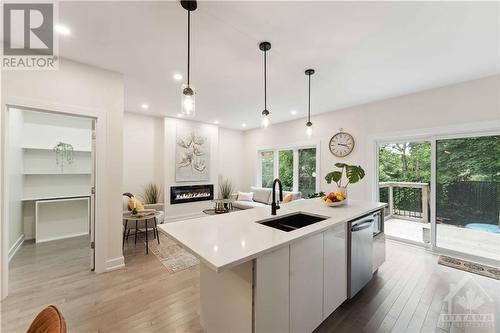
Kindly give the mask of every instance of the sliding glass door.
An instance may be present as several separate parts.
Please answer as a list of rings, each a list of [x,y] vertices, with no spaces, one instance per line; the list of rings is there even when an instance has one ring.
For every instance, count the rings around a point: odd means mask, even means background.
[[[388,203],[388,207],[385,211],[385,232],[388,236],[415,243],[424,244],[430,244],[429,198],[431,167],[431,145],[429,141],[405,141],[380,144],[378,151],[379,200]]]
[[[472,255],[500,261],[500,136],[482,136],[475,137],[444,139],[436,140],[436,246],[443,249],[466,253]]]
[[[500,134],[493,134],[432,137],[416,140],[406,140],[378,143],[377,147],[378,165],[377,163],[379,201],[389,203],[386,211],[385,232],[388,237],[432,247],[439,252],[460,254],[471,259],[500,260]]]

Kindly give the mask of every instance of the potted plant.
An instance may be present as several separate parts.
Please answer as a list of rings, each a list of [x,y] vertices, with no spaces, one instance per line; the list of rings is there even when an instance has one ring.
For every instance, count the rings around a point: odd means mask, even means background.
[[[230,180],[229,179],[225,179],[221,181],[219,185],[219,194],[222,200],[223,199],[229,199],[231,196],[233,190],[233,186]]]
[[[347,186],[358,182],[365,177],[365,172],[361,166],[351,165],[344,163],[336,163],[335,167],[339,168],[340,170],[333,171],[328,173],[325,177],[325,179],[329,185],[332,181],[336,183],[339,191],[347,199]],[[347,181],[343,185],[344,174]]]
[[[144,190],[142,196],[141,196],[144,201],[144,203],[149,204],[155,204],[159,203],[161,195],[161,188],[159,185],[152,183],[148,183],[144,188]]]
[[[232,183],[229,179],[225,179],[220,182],[219,187],[219,191],[220,199],[230,199],[233,191],[233,187]],[[228,202],[224,202],[224,209],[229,209],[230,206]]]

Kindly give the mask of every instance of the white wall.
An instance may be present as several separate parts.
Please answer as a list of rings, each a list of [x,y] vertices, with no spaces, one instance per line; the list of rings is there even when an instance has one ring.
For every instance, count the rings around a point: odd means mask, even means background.
[[[243,178],[244,174],[243,167],[244,163],[243,156],[244,158],[243,149],[243,138],[244,136],[242,131],[219,128],[219,157],[218,172],[220,179],[229,179],[233,185],[235,193],[243,188],[245,182]]]
[[[26,106],[33,105],[62,112],[66,109],[88,115],[101,115],[101,124],[105,124],[97,138],[101,156],[97,163],[107,171],[99,173],[98,177],[102,182],[97,194],[97,208],[101,215],[101,219],[95,222],[101,225],[95,227],[102,235],[107,235],[106,239],[100,240],[100,235],[96,233],[96,252],[103,253],[103,258],[97,258],[96,268],[98,272],[123,266],[121,239],[122,220],[121,218],[122,206],[121,192],[122,194],[123,134],[124,86],[122,74],[63,59],[61,59],[59,70],[49,71],[2,71],[2,118],[7,103],[17,104],[22,102]],[[5,283],[1,284],[5,295]],[[6,255],[2,253],[2,260]]]
[[[162,189],[164,185],[164,119],[160,117],[145,116],[131,113],[125,113],[124,117],[123,144],[124,149],[123,162],[123,192],[130,192],[137,196],[141,194],[145,185],[149,183],[154,183],[160,185]]]
[[[481,79],[407,95],[318,115],[313,115],[314,133],[312,139],[307,139],[305,132],[305,120],[303,119],[273,125],[267,129],[258,129],[246,131],[244,136],[245,186],[255,185],[257,169],[257,147],[284,145],[288,146],[296,142],[321,141],[320,189],[324,191],[336,190],[334,184],[328,185],[324,180],[325,174],[333,169],[334,163],[340,161],[363,166],[367,173],[364,180],[349,187],[350,198],[371,199],[371,186],[374,173],[370,166],[374,155],[372,143],[375,137],[397,132],[418,132],[422,129],[436,128],[454,125],[468,126],[480,122],[496,122],[497,126],[500,120],[499,105],[500,78],[498,75]],[[353,135],[356,141],[356,145],[351,155],[342,159],[334,157],[329,150],[328,144],[331,137],[338,131],[340,127]]]
[[[22,145],[23,123],[23,115],[21,110],[12,110],[10,114],[9,121],[8,151],[9,155],[8,175],[9,193],[9,248],[9,257],[13,255],[14,247],[20,238],[24,234],[22,206],[23,186],[23,164]]]

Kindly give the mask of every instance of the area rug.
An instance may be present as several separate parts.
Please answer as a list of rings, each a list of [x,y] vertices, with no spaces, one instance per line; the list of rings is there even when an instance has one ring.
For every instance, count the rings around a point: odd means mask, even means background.
[[[468,272],[484,276],[498,280],[500,280],[500,269],[493,267],[472,262],[456,258],[441,255],[439,257],[438,264],[454,268]]]
[[[157,244],[156,240],[152,240],[149,244],[149,251],[154,254],[171,275],[172,274],[178,272],[199,264],[199,260],[179,245],[171,238],[159,232],[160,240],[160,245]]]

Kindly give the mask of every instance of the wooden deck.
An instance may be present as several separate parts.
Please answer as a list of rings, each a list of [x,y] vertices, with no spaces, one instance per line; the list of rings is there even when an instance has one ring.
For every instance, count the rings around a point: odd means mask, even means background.
[[[444,224],[437,224],[437,245],[442,248],[448,249],[500,261],[500,234],[486,232],[456,227],[456,226]],[[416,242],[423,243],[422,233],[422,229],[430,229],[430,223],[425,223],[394,218],[385,221],[385,233],[390,236],[396,237]]]

